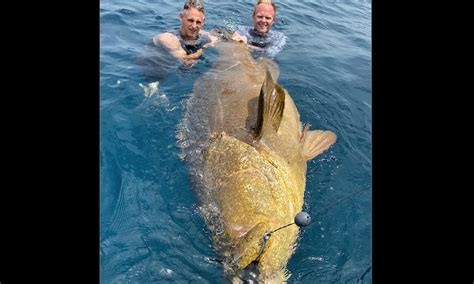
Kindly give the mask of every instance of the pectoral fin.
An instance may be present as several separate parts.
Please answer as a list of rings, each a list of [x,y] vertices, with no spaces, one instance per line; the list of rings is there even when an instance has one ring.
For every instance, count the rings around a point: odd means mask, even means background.
[[[331,145],[335,143],[336,139],[336,135],[330,131],[315,130],[313,131],[307,131],[304,135],[302,143],[303,143],[303,156],[308,160],[312,159],[327,150]]]
[[[261,139],[266,133],[277,132],[280,125],[285,104],[285,90],[280,85],[276,84],[267,68],[266,77],[261,89],[258,104],[258,111],[257,122],[254,133],[254,136],[257,141]]]

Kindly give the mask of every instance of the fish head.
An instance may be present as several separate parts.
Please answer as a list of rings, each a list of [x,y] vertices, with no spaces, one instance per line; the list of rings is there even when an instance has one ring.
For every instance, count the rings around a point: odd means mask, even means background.
[[[255,64],[250,51],[245,43],[231,40],[232,41],[219,41],[215,46],[219,54],[218,62],[223,61],[228,62],[228,64],[234,64],[239,62],[247,64]]]
[[[264,283],[280,283],[289,277],[286,265],[293,252],[298,233],[298,226],[290,226],[273,233],[268,239],[264,240],[266,233],[293,222],[295,215],[302,209],[303,201],[302,191],[300,187],[304,187],[304,181],[298,181],[290,172],[284,162],[264,149],[247,144],[234,137],[222,133],[219,138],[212,142],[208,150],[206,160],[206,169],[209,175],[211,193],[219,209],[220,215],[221,238],[215,241],[221,244],[226,243],[221,250],[228,275],[241,279],[254,276]]]

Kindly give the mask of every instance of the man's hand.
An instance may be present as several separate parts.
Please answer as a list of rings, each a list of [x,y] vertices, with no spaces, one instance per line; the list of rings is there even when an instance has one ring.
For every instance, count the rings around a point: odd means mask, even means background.
[[[180,59],[180,62],[184,65],[188,67],[191,67],[197,63],[197,59],[203,55],[204,54],[204,50],[202,48],[200,49],[194,53],[187,55],[183,58]]]
[[[202,47],[201,49],[200,49],[194,53],[190,54],[185,57],[185,59],[190,60],[190,59],[193,60],[197,59],[203,55],[204,53],[204,51]]]
[[[189,68],[193,67],[197,62],[197,60],[193,59],[181,59],[180,62],[185,66]]]
[[[203,32],[201,33],[209,37],[210,41],[211,42],[206,43],[203,47],[205,49],[206,49],[210,47],[214,47],[215,45],[219,40],[219,38],[210,34],[209,32]]]
[[[240,35],[238,32],[235,32],[232,36],[232,38],[231,39],[235,41],[243,42],[247,44],[247,37],[245,36]]]
[[[256,46],[250,45],[248,45],[248,48],[255,51],[262,51],[265,49]]]

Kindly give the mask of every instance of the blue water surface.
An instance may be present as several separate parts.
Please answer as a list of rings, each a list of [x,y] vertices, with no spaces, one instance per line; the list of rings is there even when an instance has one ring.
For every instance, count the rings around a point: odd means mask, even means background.
[[[209,68],[215,55],[212,50],[208,50],[204,58],[190,70],[169,62],[164,73],[154,74],[141,63],[153,35],[179,28],[178,14],[183,5],[182,1],[118,0],[101,0],[100,6],[100,283],[222,283],[222,268],[211,259],[218,257],[213,250],[207,229],[197,210],[197,200],[191,188],[185,163],[180,159],[176,136],[186,100],[192,91],[193,82]],[[302,1],[280,0],[278,4],[277,22],[273,28],[284,33],[288,38],[285,47],[275,58],[280,68],[279,84],[288,90],[300,112],[302,121],[312,124],[311,129],[332,130],[339,139],[327,152],[308,162],[307,184],[304,209],[312,215],[312,224],[302,231],[297,248],[288,265],[291,274],[290,283],[372,283],[371,228],[371,168],[372,164],[371,143],[371,1]],[[242,24],[251,25],[251,13],[254,1],[206,0],[206,29]],[[145,97],[141,86],[159,80],[160,84],[157,93],[150,97]]]

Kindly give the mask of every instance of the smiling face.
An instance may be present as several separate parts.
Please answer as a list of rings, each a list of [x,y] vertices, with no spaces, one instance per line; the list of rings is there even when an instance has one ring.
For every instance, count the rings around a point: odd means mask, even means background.
[[[189,8],[180,13],[181,24],[180,33],[184,39],[197,39],[199,32],[204,24],[205,18],[202,12],[195,8]]]
[[[264,33],[268,32],[275,21],[275,11],[272,5],[267,3],[261,3],[256,7],[254,12],[253,15],[254,28],[257,32]]]

